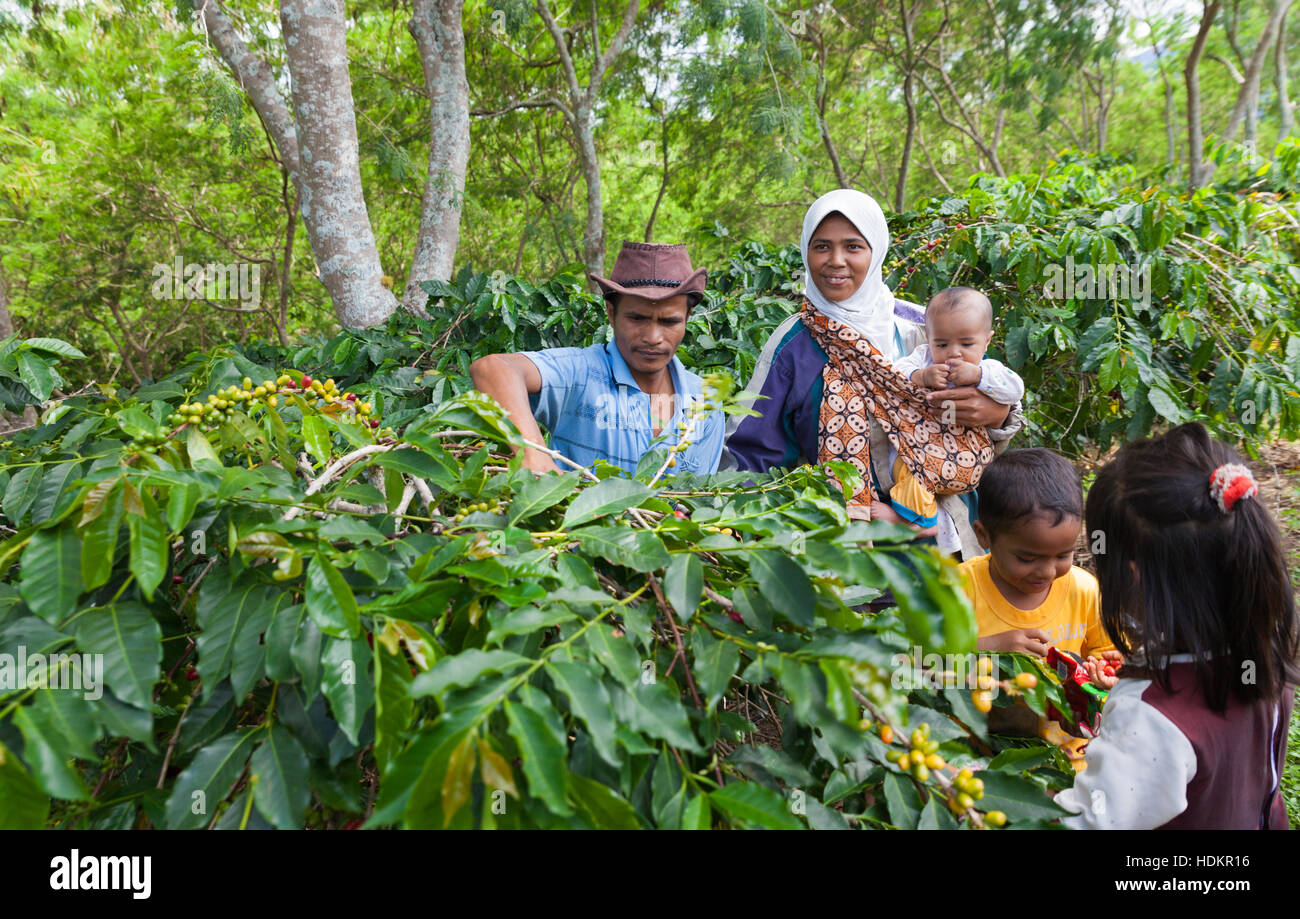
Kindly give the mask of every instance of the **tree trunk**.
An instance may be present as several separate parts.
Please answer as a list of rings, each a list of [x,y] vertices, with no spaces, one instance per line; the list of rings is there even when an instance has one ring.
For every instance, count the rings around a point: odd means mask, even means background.
[[[9,309],[9,297],[7,281],[2,265],[0,267],[0,339],[6,338],[14,334],[14,328],[12,319]]]
[[[1257,111],[1260,87],[1264,63],[1278,33],[1279,26],[1285,16],[1293,0],[1274,0],[1270,14],[1257,45],[1246,66],[1243,82],[1239,88],[1236,102],[1229,115],[1223,134],[1224,141],[1232,141],[1243,121],[1247,121],[1247,141],[1253,141],[1253,121]]]
[[[1284,15],[1279,26],[1278,36],[1275,47],[1275,84],[1278,103],[1279,123],[1277,142],[1281,142],[1293,132],[1295,124],[1294,111],[1289,101],[1288,84],[1288,69],[1286,57],[1286,16]]]
[[[343,0],[281,0],[280,17],[291,78],[301,178],[301,211],[323,283],[332,298],[339,321],[346,327],[360,328],[383,322],[398,307],[394,294],[381,283],[383,274],[361,186],[355,111],[348,64]]]
[[[590,105],[584,101],[575,107],[573,114],[573,128],[578,147],[580,165],[586,189],[586,225],[583,238],[583,258],[588,272],[603,275],[605,271],[606,244],[603,220],[603,207],[600,165],[594,141],[594,113]]]
[[[413,16],[408,26],[416,42],[430,100],[430,144],[427,175],[421,203],[421,218],[413,258],[403,298],[403,306],[424,316],[427,295],[418,282],[435,279],[450,280],[459,240],[461,212],[470,147],[468,86],[465,69],[465,46],[462,25],[463,0],[414,0]]]
[[[1185,62],[1184,73],[1187,95],[1188,141],[1189,145],[1188,174],[1189,186],[1193,191],[1203,186],[1214,168],[1203,159],[1204,138],[1201,117],[1199,75],[1198,70],[1210,29],[1220,7],[1220,0],[1206,0],[1198,32]]]

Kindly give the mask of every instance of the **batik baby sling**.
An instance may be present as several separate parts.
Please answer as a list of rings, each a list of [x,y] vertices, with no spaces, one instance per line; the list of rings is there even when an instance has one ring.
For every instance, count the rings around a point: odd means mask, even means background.
[[[870,472],[870,420],[877,420],[904,465],[922,486],[934,494],[958,494],[973,491],[994,454],[991,439],[984,427],[970,428],[936,419],[936,408],[927,402],[922,391],[894,371],[881,352],[853,328],[825,316],[805,301],[800,318],[829,359],[823,370],[824,390],[819,419],[818,462],[847,461],[861,473],[862,481],[849,500],[850,505],[866,505],[877,499]]]

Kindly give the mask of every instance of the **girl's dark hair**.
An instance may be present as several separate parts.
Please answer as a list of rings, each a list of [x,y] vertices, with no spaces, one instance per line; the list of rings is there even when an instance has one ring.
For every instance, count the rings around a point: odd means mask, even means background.
[[[1222,713],[1231,693],[1246,702],[1278,699],[1300,676],[1297,658],[1300,640],[1295,603],[1276,524],[1258,497],[1239,499],[1225,514],[1213,499],[1208,486],[1212,472],[1223,464],[1244,462],[1234,450],[1212,439],[1202,424],[1179,425],[1162,437],[1128,444],[1099,473],[1086,501],[1086,524],[1100,583],[1103,627],[1125,656],[1140,648],[1147,668],[1164,691],[1170,691],[1169,655],[1194,654],[1203,693],[1212,709]]]
[[[991,537],[1012,527],[1016,521],[1038,514],[1049,516],[1054,527],[1067,517],[1083,518],[1083,493],[1079,474],[1073,465],[1062,456],[1046,448],[1010,449],[995,459],[982,474],[977,493],[977,518]]]

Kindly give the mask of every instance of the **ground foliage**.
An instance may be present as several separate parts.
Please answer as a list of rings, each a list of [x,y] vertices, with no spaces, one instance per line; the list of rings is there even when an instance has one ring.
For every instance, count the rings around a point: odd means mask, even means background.
[[[492,401],[467,390],[467,362],[480,353],[582,343],[606,335],[601,304],[572,272],[543,282],[468,270],[429,291],[440,300],[431,323],[408,318],[287,348],[258,344],[194,354],[172,374],[133,390],[105,384],[47,402],[54,380],[79,354],[54,342],[6,342],[0,355],[7,400],[45,402],[40,423],[4,442],[0,475],[0,650],[49,655],[64,680],[81,664],[73,652],[103,655],[103,697],[34,685],[0,687],[0,826],[159,827],[936,827],[985,825],[992,811],[1023,827],[1061,816],[1047,794],[1073,778],[1056,748],[988,736],[985,706],[959,656],[974,650],[974,620],[951,565],[887,525],[850,523],[842,496],[817,470],[664,478],[666,452],[654,450],[630,479],[611,467],[535,478],[506,457],[519,437]],[[990,290],[998,307],[1002,353],[1028,380],[1033,439],[1077,447],[1140,435],[1157,423],[1201,416],[1226,438],[1297,429],[1294,240],[1281,227],[1295,216],[1284,180],[1270,173],[1246,190],[1210,189],[1191,201],[1126,183],[1127,172],[1065,162],[1037,183],[987,180],[898,220],[890,280],[916,299],[955,279]],[[684,359],[702,374],[725,368],[745,380],[768,331],[797,306],[798,252],[746,243],[712,279],[707,300],[693,313]],[[1152,266],[1152,303],[1052,301],[1042,295],[1044,266],[1066,257]],[[1020,669],[1038,676],[1023,698],[1041,711],[1056,689],[1028,659],[1002,658],[994,704],[1012,704]],[[938,743],[923,767],[899,768],[898,755]],[[888,588],[898,606],[872,615],[862,605]],[[716,377],[717,399],[735,405],[729,381]],[[1238,403],[1250,395],[1259,413],[1247,425]],[[916,649],[919,666],[899,667],[895,656]],[[982,790],[958,774],[978,767]]]

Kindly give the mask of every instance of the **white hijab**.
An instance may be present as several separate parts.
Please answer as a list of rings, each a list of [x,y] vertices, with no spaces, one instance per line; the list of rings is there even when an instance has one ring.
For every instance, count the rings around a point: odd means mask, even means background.
[[[888,357],[894,353],[894,294],[885,286],[882,270],[890,239],[888,227],[881,208],[873,198],[866,194],[852,189],[837,189],[821,196],[812,205],[804,218],[801,241],[805,281],[804,295],[818,311],[855,329]],[[809,245],[817,228],[826,217],[837,212],[850,221],[864,237],[871,249],[871,262],[862,286],[847,299],[837,302],[827,299],[816,286],[811,275],[808,258]]]

